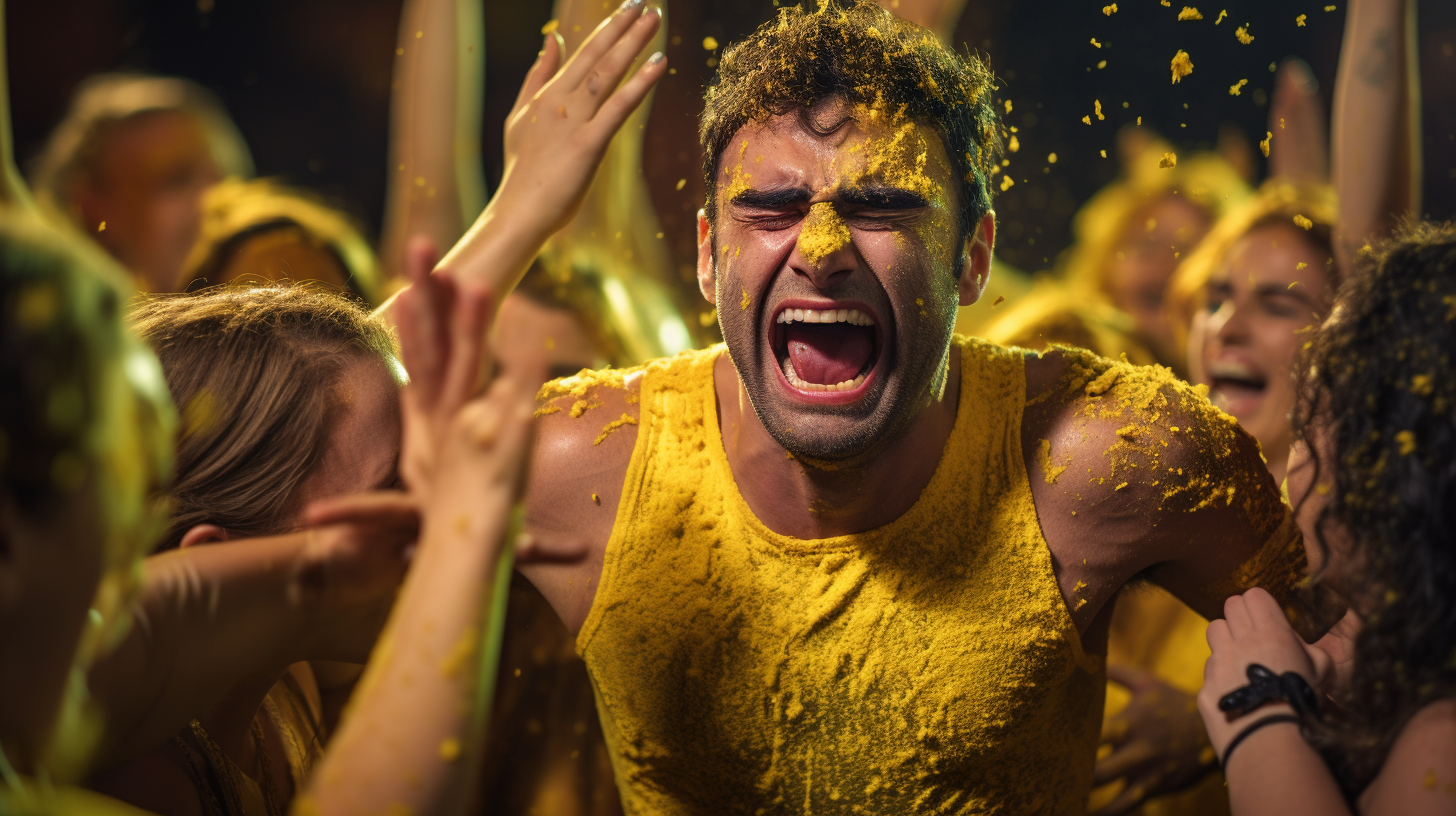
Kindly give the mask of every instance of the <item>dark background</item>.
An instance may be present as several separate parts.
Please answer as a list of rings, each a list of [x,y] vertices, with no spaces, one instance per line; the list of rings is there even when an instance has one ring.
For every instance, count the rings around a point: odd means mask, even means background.
[[[1265,130],[1273,63],[1293,54],[1307,60],[1319,81],[1328,111],[1344,18],[1344,2],[1328,13],[1319,0],[1220,0],[1225,6],[1202,5],[1203,21],[1177,22],[1181,1],[1165,8],[1155,0],[1126,0],[1110,18],[1101,12],[1105,0],[968,0],[955,40],[986,57],[1002,80],[1001,98],[1012,100],[1021,151],[1010,157],[1016,186],[996,199],[1002,226],[997,248],[1004,260],[1028,270],[1045,269],[1069,240],[1069,220],[1077,205],[1116,174],[1115,129],[1140,117],[1184,152],[1213,146],[1221,127],[1232,126],[1256,143]],[[209,87],[223,99],[251,146],[260,175],[277,176],[328,195],[377,233],[383,207],[391,63],[401,0],[10,0],[7,36],[18,157],[24,166],[62,115],[72,89],[89,73],[121,68],[187,76]],[[689,272],[694,258],[693,215],[703,199],[695,132],[702,88],[711,76],[704,36],[729,44],[772,16],[773,0],[668,1],[670,74],[657,91],[646,143],[645,172],[680,271]],[[1425,165],[1425,213],[1441,220],[1456,217],[1456,1],[1425,0],[1420,5]],[[550,0],[486,0],[485,166],[492,186],[501,170],[501,126],[521,80],[541,45],[540,27],[551,17]],[[1176,86],[1170,83],[1169,61],[1179,48],[1189,52],[1196,69]],[[1107,120],[1081,123],[1100,99]],[[1254,43],[1240,45],[1233,29],[1247,23]],[[1240,97],[1229,96],[1227,87],[1242,78],[1250,80]],[[1222,7],[1230,13],[1221,25],[1212,23]]]

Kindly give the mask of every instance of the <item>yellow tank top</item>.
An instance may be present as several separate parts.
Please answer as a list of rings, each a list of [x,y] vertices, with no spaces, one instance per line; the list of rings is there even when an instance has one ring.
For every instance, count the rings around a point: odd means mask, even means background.
[[[639,432],[593,606],[576,642],[591,674],[625,809],[629,814],[814,813],[1081,813],[1088,797],[1105,685],[1100,658],[1086,655],[1061,595],[1032,502],[1019,437],[1025,390],[1021,353],[958,337],[962,370],[957,418],[930,484],[905,515],[874,531],[819,540],[800,540],[774,533],[757,520],[736,487],[720,440],[712,368],[722,346],[650,364],[641,381]]]

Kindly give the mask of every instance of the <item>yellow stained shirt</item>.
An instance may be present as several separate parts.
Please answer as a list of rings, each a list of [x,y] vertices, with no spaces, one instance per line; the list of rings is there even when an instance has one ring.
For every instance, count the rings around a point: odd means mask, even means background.
[[[595,601],[576,642],[589,670],[627,814],[814,813],[1081,813],[1086,803],[1101,718],[1104,683],[1101,658],[1086,655],[1061,595],[1032,501],[1019,437],[1026,392],[1022,353],[958,337],[962,369],[957,418],[930,483],[906,514],[875,531],[818,540],[800,540],[774,533],[757,520],[738,490],[720,439],[712,371],[721,346],[648,365],[641,381],[639,431]],[[603,386],[620,384],[622,371],[601,374]]]

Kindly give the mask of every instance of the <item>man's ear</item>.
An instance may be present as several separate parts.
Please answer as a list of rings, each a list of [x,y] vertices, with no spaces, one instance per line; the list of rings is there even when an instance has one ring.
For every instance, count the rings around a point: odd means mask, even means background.
[[[968,306],[977,302],[984,292],[989,279],[995,236],[995,220],[993,212],[988,211],[981,219],[972,235],[967,238],[966,245],[962,254],[962,267],[958,281],[959,306]]]
[[[697,258],[697,277],[701,293],[708,302],[716,307],[716,279],[713,254],[711,227],[704,210],[700,209],[697,214],[698,249]]]
[[[189,529],[182,538],[179,547],[186,548],[196,545],[202,544],[224,542],[230,539],[226,530],[217,525],[207,524],[200,524]]]

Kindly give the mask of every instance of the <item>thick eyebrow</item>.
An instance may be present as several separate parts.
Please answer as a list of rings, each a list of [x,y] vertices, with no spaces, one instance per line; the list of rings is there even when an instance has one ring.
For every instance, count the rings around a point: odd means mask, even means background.
[[[924,196],[906,189],[889,186],[860,186],[840,189],[834,196],[837,201],[844,204],[871,209],[898,210],[920,209],[928,206],[929,202]]]
[[[1256,287],[1256,294],[1262,297],[1277,296],[1284,296],[1293,298],[1300,301],[1312,309],[1314,308],[1313,300],[1302,282],[1298,282],[1293,286],[1284,286],[1263,284]]]
[[[775,210],[807,203],[811,197],[810,189],[800,187],[798,188],[784,188],[764,190],[746,190],[735,195],[729,203],[734,206],[752,209]]]

